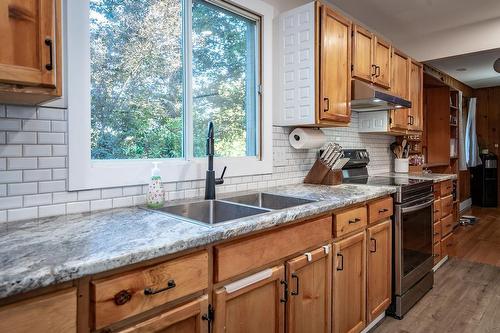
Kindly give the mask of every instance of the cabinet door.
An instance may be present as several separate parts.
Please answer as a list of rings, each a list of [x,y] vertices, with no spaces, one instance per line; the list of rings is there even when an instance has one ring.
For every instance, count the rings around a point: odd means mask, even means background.
[[[0,82],[51,87],[55,87],[56,79],[55,49],[56,45],[56,0],[8,0],[0,2]]]
[[[378,316],[387,309],[391,302],[392,257],[392,240],[391,221],[388,220],[375,226],[368,228],[367,276],[367,323],[371,322]]]
[[[361,332],[365,326],[366,306],[366,239],[365,230],[338,242],[334,243],[333,288],[333,319],[334,333],[357,332]]]
[[[215,291],[214,296],[215,313],[214,326],[214,332],[219,333],[268,333],[284,332],[284,303],[286,300],[284,274],[284,266],[276,266],[227,285]]]
[[[319,82],[320,86],[319,120],[346,123],[350,122],[351,111],[349,106],[351,95],[351,86],[350,82],[351,74],[351,22],[336,13],[326,6],[321,6],[321,24],[320,29],[321,33],[320,60],[320,78]]]
[[[352,45],[352,76],[369,82],[372,82],[376,72],[373,57],[373,34],[367,30],[357,25],[353,25],[353,30],[352,34],[353,38]]]
[[[287,277],[289,292],[289,299],[287,305],[287,327],[289,333],[330,333],[331,327],[331,247],[328,245],[295,258],[287,262]]]
[[[374,83],[385,88],[391,88],[391,55],[392,49],[390,44],[383,40],[375,36],[374,43],[374,65],[376,66],[375,71],[374,79]]]
[[[410,123],[409,129],[417,131],[423,131],[423,66],[419,63],[412,61],[410,69],[410,99],[412,103],[412,107],[409,111]]]
[[[410,59],[405,55],[397,50],[393,49],[392,56],[392,62],[391,91],[396,95],[405,99],[409,99],[409,81]],[[409,126],[409,109],[397,109],[392,111],[391,112],[391,128],[407,130]]]
[[[208,296],[205,295],[199,299],[177,307],[160,315],[121,331],[119,333],[198,333],[207,332],[208,328],[207,320],[203,320],[202,316],[207,314],[208,306]]]

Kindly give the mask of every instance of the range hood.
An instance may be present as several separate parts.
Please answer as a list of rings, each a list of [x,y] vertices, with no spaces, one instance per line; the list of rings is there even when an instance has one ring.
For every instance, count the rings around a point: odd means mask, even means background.
[[[373,85],[365,83],[359,80],[355,79],[352,82],[352,91],[351,110],[360,112],[377,111],[389,110],[403,108],[411,108],[411,102],[402,98],[390,94],[390,92],[378,88]]]

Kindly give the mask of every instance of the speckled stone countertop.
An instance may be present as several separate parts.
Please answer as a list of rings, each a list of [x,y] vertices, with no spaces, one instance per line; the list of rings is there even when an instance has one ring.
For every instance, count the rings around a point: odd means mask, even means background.
[[[0,298],[6,297],[43,287],[166,255],[206,245],[215,242],[280,225],[286,224],[298,219],[303,218],[390,194],[395,192],[395,188],[388,186],[345,185],[327,186],[296,184],[266,190],[265,192],[314,199],[319,201],[283,210],[278,210],[228,222],[211,227],[203,226],[183,221],[158,212],[136,208],[117,209],[98,213],[73,215],[11,223],[0,234]]]
[[[426,173],[428,174],[420,173],[396,173],[392,172],[390,173],[386,173],[374,174],[374,176],[387,176],[400,177],[418,179],[432,180],[435,183],[441,182],[446,180],[450,180],[457,179],[457,175],[455,174],[448,174]]]

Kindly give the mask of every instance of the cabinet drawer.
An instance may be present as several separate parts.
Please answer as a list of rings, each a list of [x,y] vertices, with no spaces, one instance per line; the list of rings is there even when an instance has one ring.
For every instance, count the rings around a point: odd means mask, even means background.
[[[453,255],[454,237],[453,233],[451,233],[445,237],[441,240],[441,255],[442,257],[449,256]]]
[[[440,193],[441,197],[447,196],[451,194],[453,189],[452,180],[448,180],[440,183]]]
[[[433,185],[433,189],[434,199],[436,200],[440,198],[441,194],[441,184],[439,183],[434,183]]]
[[[69,333],[77,331],[76,325],[77,319],[77,304],[76,287],[66,290],[25,300],[20,302],[11,304],[0,308],[0,332],[7,333],[27,333],[31,332],[44,333]]]
[[[308,248],[319,245],[330,240],[332,233],[332,220],[331,216],[327,216],[316,219],[278,230],[268,232],[258,235],[215,246],[214,253],[215,258],[214,277],[217,282],[219,282],[260,267]]]
[[[94,328],[98,329],[113,323],[140,313],[182,297],[202,290],[208,287],[208,255],[205,251],[185,256],[152,266],[138,269],[130,272],[91,282],[91,298],[94,316]]]
[[[441,199],[441,218],[443,218],[451,214],[453,209],[453,196],[451,195],[449,195]]]
[[[436,222],[440,220],[441,216],[441,200],[439,199],[434,201],[434,206],[433,210],[434,222]]]
[[[437,242],[439,243],[434,244],[433,248],[434,264],[435,265],[442,259],[441,250],[441,242]]]
[[[334,236],[335,238],[343,236],[350,233],[354,231],[360,230],[366,227],[367,223],[367,210],[365,206],[361,207],[347,210],[334,214]]]
[[[433,243],[439,243],[441,239],[442,233],[442,222],[440,221],[436,223],[434,223],[433,232]]]
[[[441,220],[442,235],[444,236],[452,232],[453,228],[454,221],[453,214],[450,214]]]
[[[368,219],[370,224],[380,221],[389,217],[393,215],[393,201],[392,197],[389,197],[381,199],[368,203]]]

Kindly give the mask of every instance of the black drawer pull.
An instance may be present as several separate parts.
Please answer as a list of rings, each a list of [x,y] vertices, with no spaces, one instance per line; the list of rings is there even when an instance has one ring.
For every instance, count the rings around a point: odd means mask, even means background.
[[[152,288],[148,288],[144,289],[144,294],[147,295],[152,295],[160,293],[176,287],[176,284],[174,280],[169,280],[166,287],[161,289],[155,290]]]
[[[330,108],[329,98],[327,97],[325,97],[324,100],[325,103],[326,101],[326,109],[325,107],[323,111],[326,112],[328,112]]]
[[[338,252],[337,257],[340,257],[341,259],[341,265],[339,268],[337,264],[337,266],[336,270],[339,271],[343,271],[344,267],[344,258],[342,254],[340,252],[339,254]]]
[[[381,210],[380,208],[378,212],[380,213],[384,213],[390,210],[386,208],[382,208]]]
[[[292,273],[291,277],[296,280],[296,288],[295,290],[291,292],[291,295],[295,296],[299,295],[299,278],[297,274],[296,273]]]
[[[281,280],[280,283],[282,285],[284,285],[284,297],[280,299],[280,302],[283,303],[287,303],[288,301],[288,285],[287,281],[283,280]]]
[[[45,67],[48,71],[51,71],[53,68],[53,44],[51,39],[50,38],[46,38],[45,41],[45,46],[46,44],[49,48],[50,54],[50,60],[49,64],[46,64]]]
[[[359,218],[354,218],[353,220],[349,220],[348,223],[351,224],[357,223],[361,221],[361,219]]]
[[[377,240],[374,238],[370,238],[370,241],[372,241],[374,245],[374,249],[372,250],[371,248],[370,251],[372,253],[378,252],[377,251]]]

